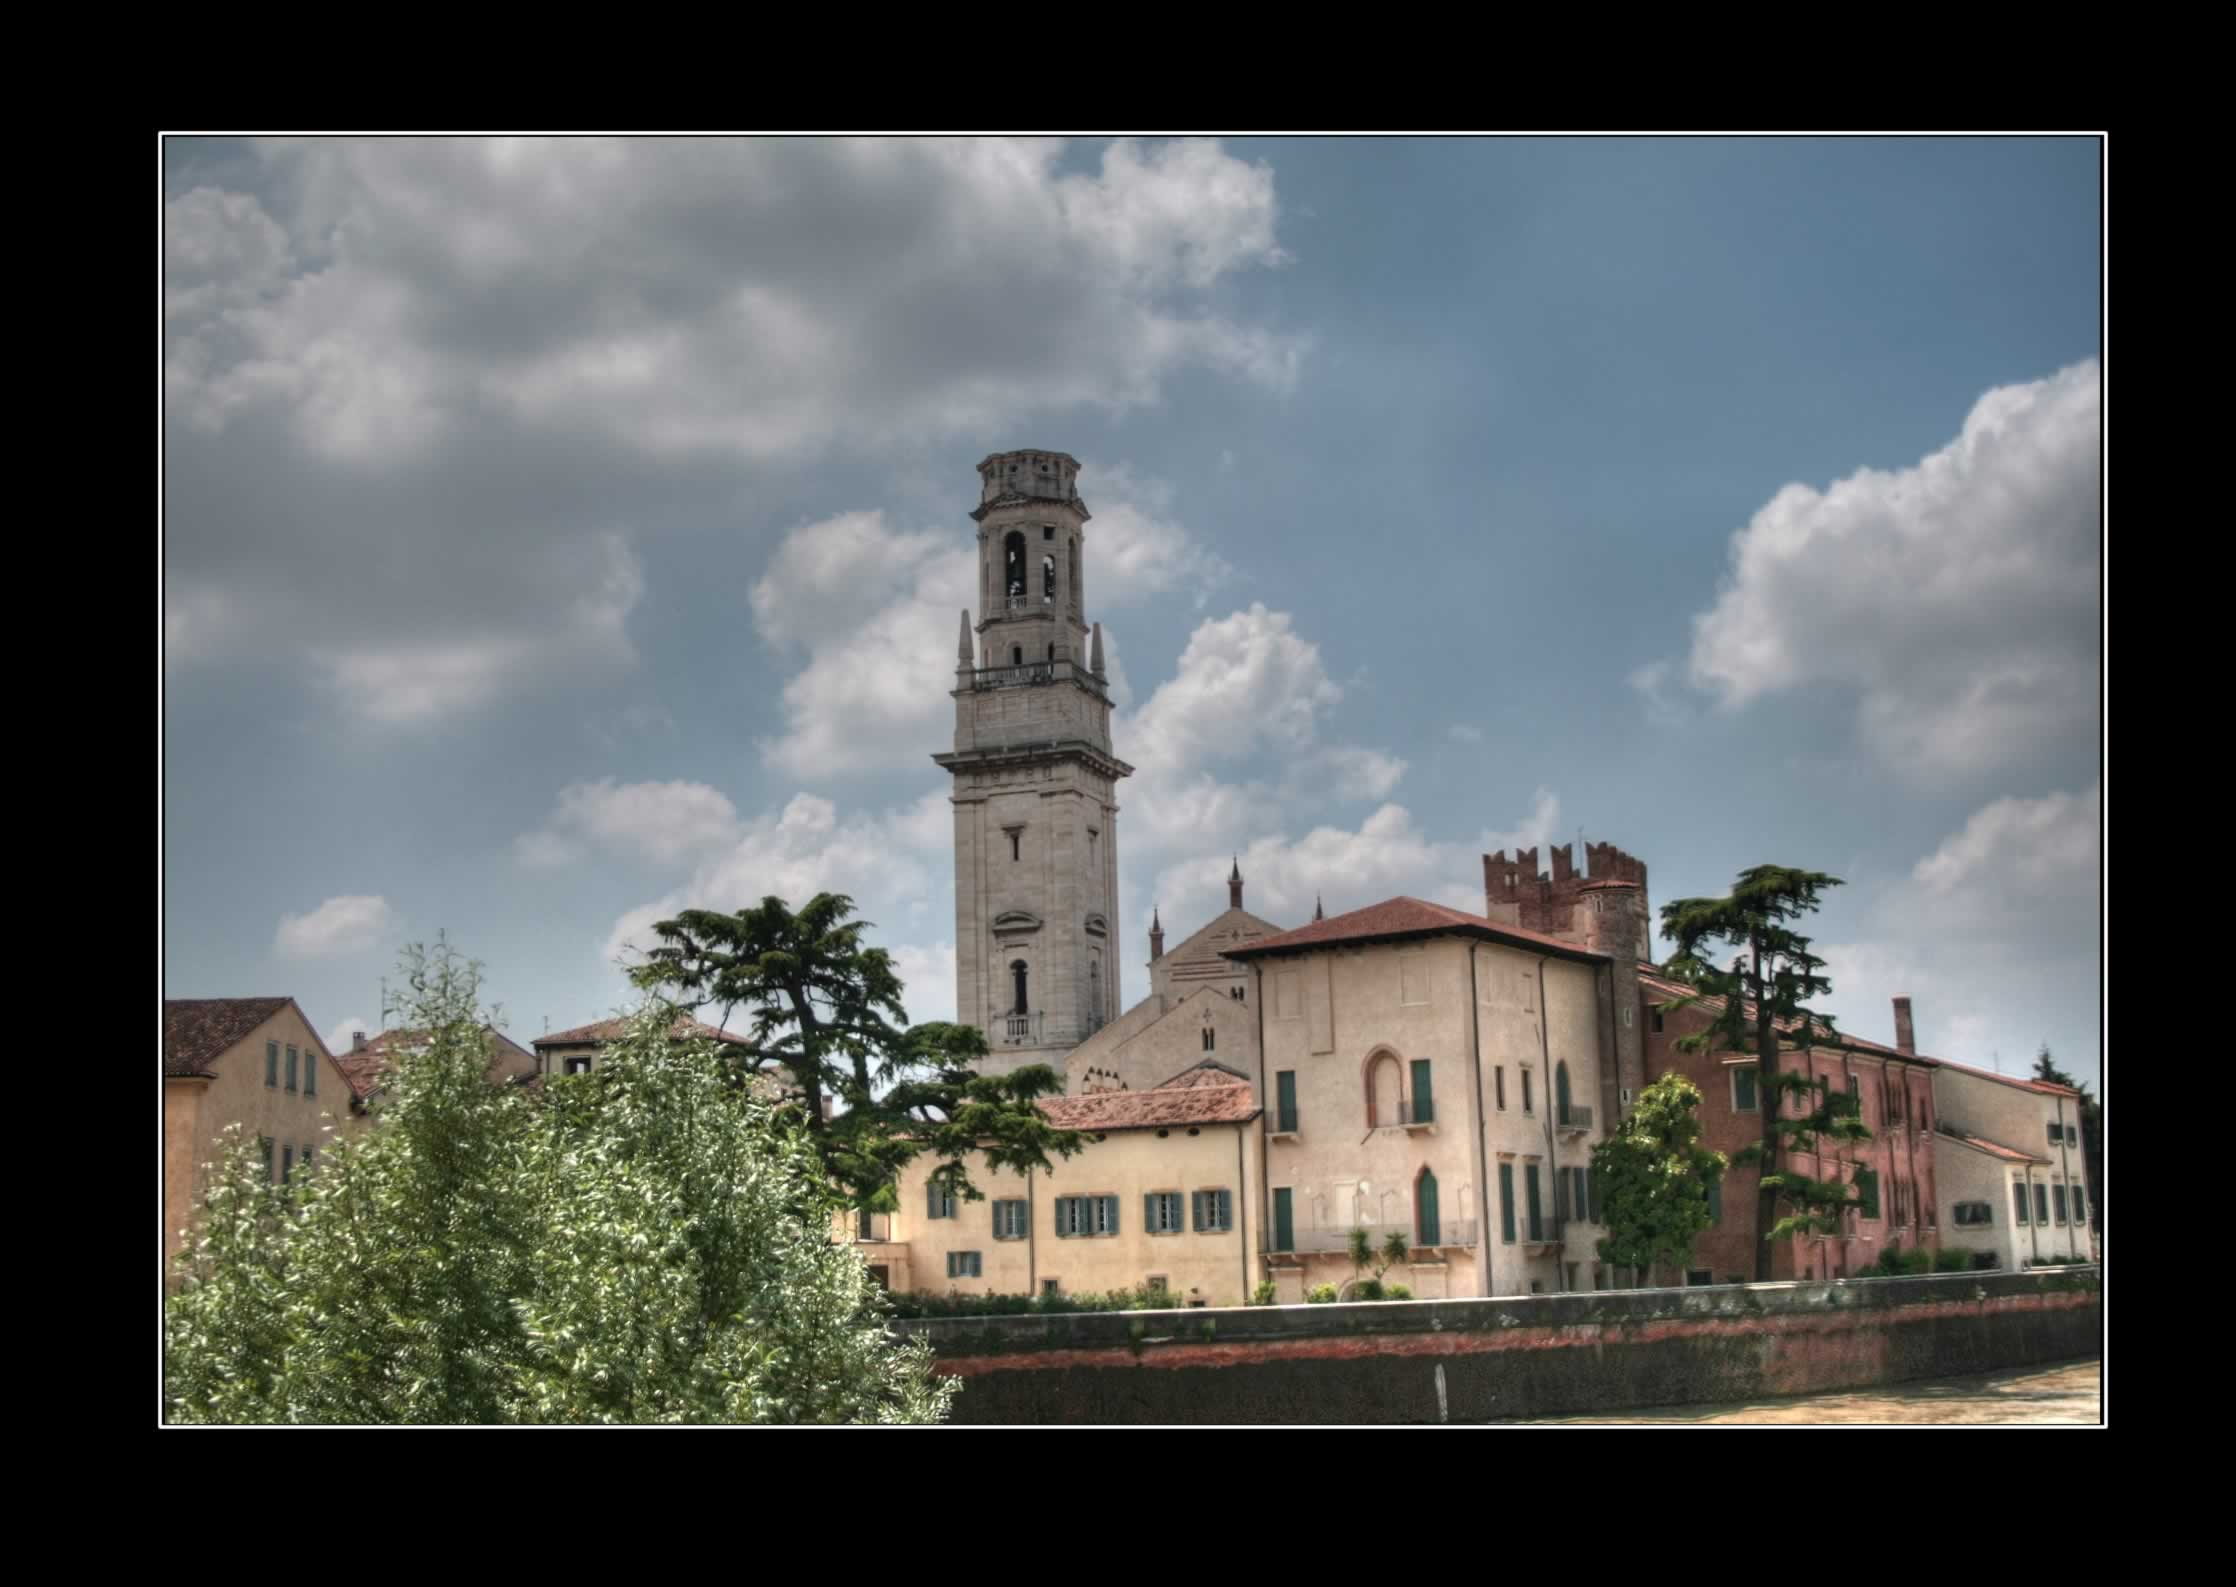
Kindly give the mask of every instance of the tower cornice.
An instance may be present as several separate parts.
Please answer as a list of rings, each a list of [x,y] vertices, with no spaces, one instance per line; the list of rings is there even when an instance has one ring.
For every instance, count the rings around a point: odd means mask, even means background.
[[[1082,498],[1075,493],[1067,497],[1033,494],[1014,491],[1006,491],[1000,495],[972,510],[969,515],[975,521],[983,523],[988,516],[1004,508],[1044,505],[1055,505],[1073,512],[1083,522],[1090,520],[1092,516]]]

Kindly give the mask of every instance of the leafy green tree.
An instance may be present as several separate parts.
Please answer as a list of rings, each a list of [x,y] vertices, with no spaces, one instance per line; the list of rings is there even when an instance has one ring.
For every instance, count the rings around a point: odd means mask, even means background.
[[[2088,1084],[2077,1080],[2057,1066],[2048,1044],[2044,1043],[2039,1052],[2034,1073],[2037,1078],[2049,1083],[2072,1087],[2080,1093],[2078,1108],[2083,1155],[2089,1190],[2089,1217],[2091,1227],[2099,1231],[2103,1228],[2102,1213],[2104,1190],[2102,1143],[2103,1123],[2103,1104],[2089,1094]]]
[[[1052,1127],[1034,1099],[1061,1090],[1062,1080],[1046,1065],[1029,1066],[1002,1077],[977,1073],[988,1046],[976,1027],[937,1022],[907,1027],[900,982],[885,950],[862,944],[868,922],[855,918],[851,898],[819,893],[796,913],[775,896],[733,914],[692,909],[651,928],[660,941],[632,973],[637,984],[693,1009],[713,1009],[725,1030],[741,1008],[750,1014],[751,1042],[727,1049],[740,1073],[781,1083],[796,1096],[809,1138],[853,1206],[872,1211],[895,1211],[899,1173],[919,1155],[936,1159],[930,1180],[966,1201],[984,1199],[969,1179],[964,1160],[975,1152],[996,1170],[1047,1170],[1051,1154],[1068,1157],[1082,1148],[1086,1137]]]
[[[1830,1019],[1809,1009],[1805,1002],[1832,990],[1821,960],[1809,952],[1811,940],[1788,923],[1817,909],[1822,891],[1842,883],[1830,875],[1778,866],[1757,866],[1742,873],[1730,897],[1679,899],[1662,909],[1663,934],[1676,945],[1665,972],[1688,986],[1688,993],[1661,1006],[1666,1011],[1711,1005],[1715,1016],[1708,1026],[1674,1042],[1680,1050],[1752,1052],[1759,1062],[1762,1139],[1732,1156],[1735,1163],[1759,1163],[1757,1282],[1770,1279],[1772,1245],[1787,1236],[1841,1233],[1841,1214],[1861,1201],[1856,1185],[1840,1180],[1817,1181],[1794,1165],[1795,1154],[1821,1149],[1822,1142],[1855,1143],[1871,1139],[1848,1097],[1831,1095],[1823,1082],[1780,1068],[1781,1052],[1842,1045]],[[1720,946],[1739,949],[1728,970],[1718,967],[1707,954]],[[1787,1098],[1808,1111],[1789,1116]]]
[[[1689,1267],[1695,1238],[1711,1225],[1710,1187],[1720,1182],[1728,1166],[1725,1155],[1699,1146],[1701,1126],[1696,1114],[1702,1095],[1684,1076],[1669,1073],[1645,1087],[1617,1131],[1593,1148],[1593,1171],[1600,1183],[1602,1220],[1607,1232],[1596,1244],[1600,1261],[1647,1271],[1651,1281],[1658,1266]]]
[[[444,946],[408,954],[407,1018],[425,1037],[400,1058],[373,1126],[320,1152],[317,1169],[276,1190],[251,1139],[237,1133],[216,1173],[199,1239],[182,1258],[182,1289],[165,1303],[165,1401],[168,1420],[231,1423],[390,1423],[931,1422],[944,1417],[955,1388],[935,1376],[921,1341],[902,1347],[886,1333],[879,1292],[856,1253],[829,1236],[840,1199],[800,1124],[739,1089],[715,1042],[674,1039],[675,1007],[652,998],[591,1074],[550,1078],[537,1090],[489,1086],[476,968]]]

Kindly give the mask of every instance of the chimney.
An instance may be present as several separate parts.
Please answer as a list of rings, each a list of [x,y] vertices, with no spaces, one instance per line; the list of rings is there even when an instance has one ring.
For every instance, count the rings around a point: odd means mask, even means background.
[[[1229,880],[1230,908],[1238,910],[1243,907],[1243,880],[1239,871],[1239,862],[1236,856]]]
[[[352,1052],[361,1052],[365,1050],[368,1044],[367,1033],[361,1029],[352,1032]]]
[[[1893,997],[1893,1005],[1895,1028],[1895,1046],[1900,1053],[1915,1056],[1916,1050],[1911,1002],[1908,996]]]

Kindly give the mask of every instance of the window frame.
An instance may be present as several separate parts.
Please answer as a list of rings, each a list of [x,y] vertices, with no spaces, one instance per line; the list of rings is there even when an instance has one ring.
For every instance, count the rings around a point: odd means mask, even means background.
[[[1004,1198],[993,1201],[993,1238],[999,1241],[1023,1240],[1028,1237],[1030,1220],[1029,1203],[1025,1198]]]
[[[1759,1113],[1761,1109],[1761,1093],[1759,1064],[1737,1064],[1730,1066],[1730,1089],[1732,1112],[1737,1113]],[[1742,1079],[1751,1095],[1748,1101],[1742,1102],[1740,1098]]]

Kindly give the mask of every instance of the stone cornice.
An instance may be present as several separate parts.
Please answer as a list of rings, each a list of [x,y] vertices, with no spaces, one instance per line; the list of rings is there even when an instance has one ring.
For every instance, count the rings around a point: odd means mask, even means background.
[[[1076,760],[1114,779],[1130,776],[1135,768],[1090,741],[1072,739],[962,751],[936,753],[930,758],[949,771],[993,769],[1039,764],[1054,760]]]
[[[1092,517],[1082,498],[1076,494],[1063,498],[1013,491],[1006,491],[993,499],[983,503],[969,514],[974,521],[983,523],[987,516],[1002,508],[1042,504],[1056,505],[1074,512],[1083,523]]]

